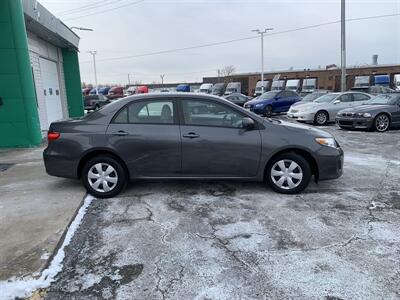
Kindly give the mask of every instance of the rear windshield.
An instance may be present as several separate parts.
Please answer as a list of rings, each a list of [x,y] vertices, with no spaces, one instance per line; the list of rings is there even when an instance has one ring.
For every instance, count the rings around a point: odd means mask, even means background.
[[[368,103],[369,104],[387,104],[392,105],[396,103],[400,97],[400,95],[398,94],[392,94],[388,93],[390,94],[385,94],[379,95],[371,99]]]

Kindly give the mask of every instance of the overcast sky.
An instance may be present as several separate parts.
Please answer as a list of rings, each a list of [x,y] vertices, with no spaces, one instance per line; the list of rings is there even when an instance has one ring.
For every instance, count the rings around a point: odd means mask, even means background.
[[[93,28],[93,32],[76,31],[81,38],[80,45],[81,80],[87,82],[94,82],[94,73],[89,50],[97,50],[98,83],[127,83],[129,72],[132,82],[138,80],[142,83],[161,82],[160,74],[165,74],[165,82],[180,82],[201,81],[203,76],[216,76],[218,68],[228,65],[233,65],[237,72],[260,72],[260,42],[259,38],[202,48],[145,56],[139,55],[174,49],[251,37],[255,35],[251,30],[257,28],[273,27],[275,33],[306,26],[340,20],[340,0],[297,1],[273,0],[144,0],[140,2],[136,0],[40,0],[42,4],[69,26],[79,26]],[[291,68],[298,69],[324,67],[329,64],[340,64],[340,23],[287,33],[273,35],[265,37],[264,45],[265,71],[284,70]],[[379,54],[379,64],[400,64],[400,16],[347,22],[347,65],[371,64],[372,54]],[[346,0],[347,19],[400,13],[400,0]],[[137,56],[125,59],[111,60],[116,57]]]

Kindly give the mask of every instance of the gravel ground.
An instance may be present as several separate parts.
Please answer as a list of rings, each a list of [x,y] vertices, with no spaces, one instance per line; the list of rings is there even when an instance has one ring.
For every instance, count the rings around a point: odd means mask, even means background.
[[[313,184],[302,194],[292,196],[280,195],[259,183],[215,182],[141,182],[133,184],[118,198],[94,201],[66,253],[63,270],[48,290],[46,299],[289,299],[400,299],[400,130],[381,134],[370,132],[346,132],[331,126],[324,128],[334,134],[345,151],[344,175],[340,179]]]

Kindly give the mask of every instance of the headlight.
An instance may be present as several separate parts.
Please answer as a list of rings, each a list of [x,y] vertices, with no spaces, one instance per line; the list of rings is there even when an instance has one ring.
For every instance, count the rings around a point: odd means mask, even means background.
[[[256,104],[255,107],[261,107],[265,105],[262,103],[258,103],[260,104]]]
[[[336,148],[336,143],[334,138],[317,138],[315,139],[317,143],[323,146],[326,146]]]
[[[365,113],[364,112],[363,117],[368,118],[372,116],[370,113]]]

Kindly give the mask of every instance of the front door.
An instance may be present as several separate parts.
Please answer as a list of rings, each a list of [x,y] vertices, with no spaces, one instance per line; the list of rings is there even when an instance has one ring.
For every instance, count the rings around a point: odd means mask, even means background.
[[[234,108],[224,104],[200,99],[191,98],[180,100],[183,118],[181,126],[182,142],[182,170],[183,176],[192,177],[252,177],[256,176],[258,170],[261,153],[261,137],[258,129],[246,130],[242,128],[242,120],[245,115]]]
[[[330,120],[335,120],[335,118],[338,112],[343,109],[351,107],[353,102],[353,97],[351,93],[346,93],[344,94],[343,94],[334,100],[338,100],[341,102],[335,103],[335,101],[334,101],[331,103],[329,108]]]
[[[124,161],[126,163],[132,178],[149,177],[171,177],[180,176],[181,172],[181,141],[180,130],[177,117],[175,101],[166,99],[153,100],[133,101],[119,112],[108,127],[106,136],[109,144]]]
[[[47,59],[40,58],[40,65],[44,96],[45,100],[46,113],[47,117],[47,129],[53,121],[59,120],[63,118],[60,90],[59,83],[59,78],[56,63]]]

